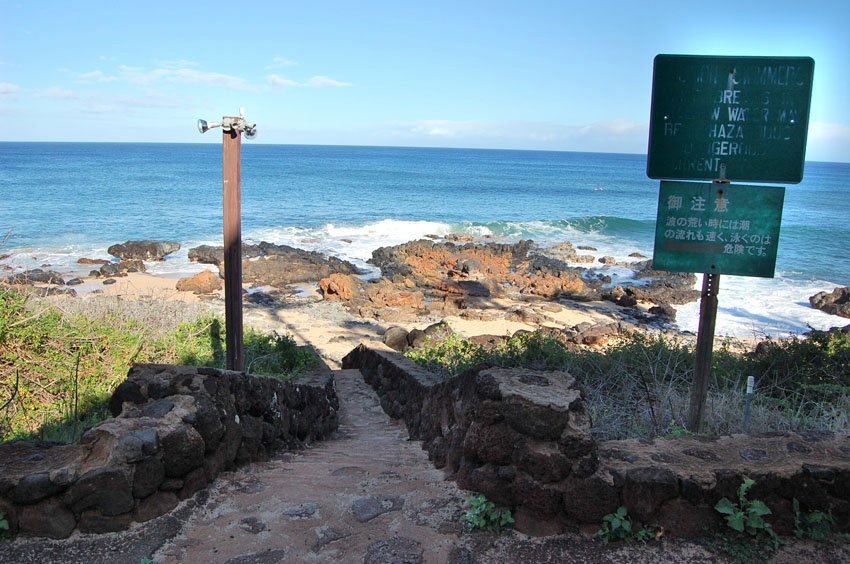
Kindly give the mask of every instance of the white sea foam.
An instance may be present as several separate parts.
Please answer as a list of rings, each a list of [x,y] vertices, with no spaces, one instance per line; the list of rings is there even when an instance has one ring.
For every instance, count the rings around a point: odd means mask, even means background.
[[[533,239],[543,246],[568,241],[577,246],[592,246],[596,251],[578,251],[595,257],[612,256],[620,264],[646,259],[628,257],[634,251],[650,257],[653,250],[646,243],[610,235],[594,229],[578,229],[569,223],[544,221],[450,224],[439,222],[387,219],[360,225],[328,224],[313,228],[293,226],[251,230],[242,236],[247,243],[268,242],[287,245],[349,260],[367,273],[367,278],[379,276],[379,270],[366,262],[376,248],[401,244],[431,235],[442,237],[450,233],[459,233],[513,242],[525,238]],[[800,281],[778,275],[773,279],[726,276],[721,279],[716,335],[747,337],[779,336],[803,333],[811,328],[822,329],[846,324],[847,320],[810,308],[808,297],[820,291],[832,289],[836,284],[825,281]],[[75,242],[61,246],[8,249],[12,254],[2,262],[17,272],[46,265],[67,276],[85,276],[94,266],[76,264],[78,257],[114,260],[105,250],[112,242]],[[202,244],[221,245],[221,240],[210,238],[181,242],[182,248],[162,261],[145,263],[149,272],[160,276],[177,277],[188,276],[213,267],[188,261],[188,249]],[[619,265],[602,265],[597,262],[576,264],[613,277],[611,285],[634,281],[630,269]],[[681,329],[695,332],[698,328],[699,302],[677,307],[677,323]],[[701,289],[701,275],[695,288]]]
[[[450,226],[444,223],[425,221],[409,221],[388,219],[359,226],[327,224],[317,228],[290,227],[254,230],[246,234],[244,239],[249,242],[257,243],[263,241],[278,244],[283,244],[310,251],[316,251],[329,256],[334,256],[351,262],[363,270],[374,275],[376,269],[365,262],[372,257],[372,251],[380,247],[398,245],[430,235],[442,236],[450,232]]]
[[[813,328],[823,330],[835,326],[845,326],[849,320],[824,313],[811,307],[807,298],[823,290],[830,290],[836,285],[825,281],[814,281],[806,282],[787,279],[778,274],[774,279],[733,276],[721,276],[718,297],[718,312],[715,331],[715,335],[739,337],[761,338],[767,335],[779,337],[803,333]],[[697,331],[699,320],[699,302],[677,307],[677,324],[682,330]],[[703,276],[699,275],[695,288],[701,289]]]

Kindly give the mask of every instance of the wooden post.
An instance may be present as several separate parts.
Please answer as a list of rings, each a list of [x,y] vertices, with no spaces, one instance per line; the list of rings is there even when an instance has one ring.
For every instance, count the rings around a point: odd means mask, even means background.
[[[243,321],[242,316],[242,266],[241,213],[241,134],[236,128],[223,131],[223,202],[224,248],[225,313],[226,331],[226,366],[228,370],[244,371]]]
[[[713,344],[717,312],[719,284],[720,274],[705,273],[704,277],[700,305],[700,313],[696,352],[695,374],[691,389],[687,427],[689,431],[696,433],[700,432],[711,372],[711,364],[713,352]]]

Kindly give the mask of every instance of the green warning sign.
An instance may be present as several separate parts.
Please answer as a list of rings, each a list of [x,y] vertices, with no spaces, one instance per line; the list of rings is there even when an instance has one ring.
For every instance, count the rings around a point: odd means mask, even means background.
[[[772,278],[774,274],[785,189],[785,187],[668,181],[661,181],[653,261],[653,269],[669,271],[722,274]]]
[[[811,57],[752,57],[657,55],[654,64],[647,169],[647,175],[654,179],[711,180],[721,178],[721,167],[725,165],[725,178],[735,182],[745,181],[787,183],[797,183],[802,180],[811,98],[814,64]]]

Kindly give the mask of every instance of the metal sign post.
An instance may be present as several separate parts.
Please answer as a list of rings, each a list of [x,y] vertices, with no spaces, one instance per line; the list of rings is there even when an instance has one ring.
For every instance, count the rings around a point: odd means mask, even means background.
[[[702,423],[705,403],[710,379],[714,336],[717,313],[720,274],[705,273],[704,276],[701,296],[694,379],[691,388],[687,426],[689,431],[698,432]]]
[[[241,192],[241,136],[239,130],[232,129],[223,131],[223,220],[224,254],[225,317],[226,327],[226,366],[228,370],[244,371],[243,324],[242,311]]]
[[[214,127],[222,127],[223,138],[222,153],[223,177],[224,274],[225,290],[226,358],[227,370],[244,371],[244,354],[242,304],[241,201],[241,133],[250,139],[256,135],[256,124],[248,123],[244,117],[244,110],[240,110],[240,117],[223,117],[221,123],[209,123],[204,120],[198,120],[198,128],[201,134]]]

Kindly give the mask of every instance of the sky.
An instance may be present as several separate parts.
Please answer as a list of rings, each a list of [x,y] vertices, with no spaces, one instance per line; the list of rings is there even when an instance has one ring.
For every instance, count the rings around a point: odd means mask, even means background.
[[[461,147],[646,153],[653,59],[659,53],[674,54],[813,57],[815,65],[807,160],[850,162],[850,8],[848,0],[744,2],[539,1],[453,0],[215,2],[0,0],[0,141],[220,142],[220,135],[196,131],[197,118],[214,121],[245,108],[247,120],[258,123],[257,143]]]

